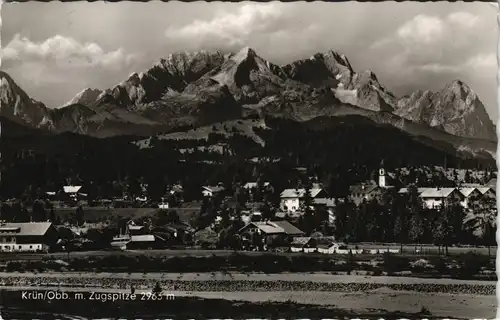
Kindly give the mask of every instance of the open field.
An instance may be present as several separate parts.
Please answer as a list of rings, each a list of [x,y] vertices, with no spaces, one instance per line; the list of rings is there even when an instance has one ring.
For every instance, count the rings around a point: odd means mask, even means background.
[[[161,282],[165,294],[174,295],[176,299],[185,297],[250,302],[254,304],[274,302],[292,302],[303,305],[309,305],[347,310],[353,314],[359,314],[399,312],[417,314],[424,308],[428,310],[432,316],[468,319],[475,318],[494,318],[496,310],[495,282],[440,279],[420,279],[400,277],[382,277],[336,276],[321,273],[311,274],[302,273],[269,275],[261,274],[180,274],[159,273],[155,274],[93,274],[89,273],[61,274],[54,273],[46,274],[24,274],[0,273],[3,290],[39,290],[56,289],[62,292],[117,292],[128,293],[132,282],[137,289],[137,294],[150,291],[157,281]],[[17,281],[17,285],[5,284],[5,280]],[[490,289],[480,292],[476,289],[480,287]],[[120,287],[110,287],[120,283]]]
[[[218,256],[227,256],[235,253],[233,250],[210,250],[188,249],[165,249],[163,250],[149,250],[141,251],[137,250],[115,251],[110,251],[106,250],[100,251],[79,251],[71,252],[69,256],[73,258],[84,257],[102,257],[123,255],[128,256],[140,256],[145,255],[150,257],[189,256],[197,257]],[[68,259],[68,253],[64,252],[46,254],[42,253],[0,253],[0,261],[21,260],[39,260],[44,258],[51,259]],[[252,256],[271,255],[284,256],[299,256],[303,255],[310,256],[336,256],[345,257],[345,254],[330,255],[326,255],[318,253],[289,253],[242,251],[238,251],[238,254]],[[420,257],[424,257],[438,254],[438,248],[435,246],[429,246],[420,252],[414,253],[415,246],[405,246],[403,249],[403,256]],[[448,250],[450,256],[473,252],[484,255],[488,255],[488,248],[460,247],[450,247]],[[390,246],[364,245],[357,245],[361,249],[400,249],[398,245]],[[381,254],[356,254],[356,260],[369,260],[377,256],[381,256]],[[489,250],[492,258],[496,257],[496,247]]]
[[[84,219],[89,222],[95,222],[108,219],[108,218],[131,219],[138,219],[144,217],[155,215],[159,210],[158,208],[117,208],[95,207],[83,207],[84,215]],[[198,213],[201,208],[198,206],[187,206],[183,207],[176,207],[168,209],[170,210],[175,210],[178,214],[181,221],[188,222],[193,214]],[[54,211],[56,215],[63,221],[65,221],[75,214],[76,208],[56,208]]]
[[[253,301],[206,298],[193,295],[183,295],[180,291],[175,299],[166,301],[150,301],[137,298],[131,301],[119,300],[109,303],[89,299],[91,293],[81,293],[77,295],[85,295],[84,299],[73,298],[62,300],[52,300],[49,304],[45,301],[35,300],[28,304],[22,299],[20,291],[5,291],[1,293],[4,305],[0,312],[5,319],[78,319],[82,320],[100,318],[114,319],[131,318],[149,319],[172,318],[190,319],[195,318],[216,318],[220,319],[229,318],[235,319],[262,318],[282,319],[295,318],[320,319],[328,318],[341,319],[360,318],[373,320],[382,318],[390,320],[429,317],[430,313],[426,309],[422,309],[418,312],[408,313],[400,311],[392,312],[380,309],[359,311],[339,308],[331,305],[302,304],[291,301],[281,302],[271,300],[262,302]]]

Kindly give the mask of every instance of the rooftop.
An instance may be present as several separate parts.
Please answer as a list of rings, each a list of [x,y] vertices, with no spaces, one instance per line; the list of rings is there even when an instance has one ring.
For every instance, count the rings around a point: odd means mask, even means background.
[[[16,223],[11,223],[9,222],[5,223],[0,223],[0,235],[17,236],[44,236],[53,223],[50,222],[36,222]]]
[[[281,198],[301,198],[305,196],[306,191],[303,187],[299,189],[285,189],[281,194]],[[310,191],[313,198],[317,196],[323,189],[319,188],[312,188]]]
[[[154,235],[134,235],[132,236],[131,237],[131,242],[154,242],[155,240],[155,239]]]
[[[456,190],[455,188],[425,188],[421,193],[420,197],[425,198],[446,198]]]
[[[76,193],[83,187],[81,186],[63,186],[63,191],[66,193]]]
[[[263,232],[267,234],[281,234],[294,235],[305,234],[301,230],[297,228],[288,221],[269,221],[265,222],[252,222],[243,227],[240,231],[244,229],[250,225],[253,225],[259,229]]]

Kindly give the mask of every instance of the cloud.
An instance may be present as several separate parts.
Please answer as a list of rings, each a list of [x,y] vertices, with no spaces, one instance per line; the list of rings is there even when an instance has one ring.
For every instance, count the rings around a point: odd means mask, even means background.
[[[44,41],[38,42],[32,41],[26,37],[16,34],[13,38],[2,50],[2,61],[10,65],[13,64],[37,63],[50,65],[55,64],[58,68],[72,67],[102,67],[112,69],[117,69],[132,62],[135,55],[126,54],[122,49],[107,52],[96,43],[80,43],[75,39],[58,35],[49,38]]]
[[[479,22],[479,17],[470,13],[466,12],[455,12],[448,15],[447,20],[453,24],[458,25],[462,27],[468,28],[472,28],[476,26]]]
[[[478,73],[481,74],[482,71],[488,71],[492,69],[496,69],[498,66],[497,60],[497,56],[495,54],[491,53],[492,54],[481,54],[471,57],[465,64],[466,67],[479,71]]]
[[[436,17],[429,16],[423,15],[417,15],[417,16],[400,27],[397,31],[397,35],[404,41],[410,41],[416,43],[424,43],[426,44],[435,42],[441,40],[442,37],[445,31],[445,27],[444,23],[440,18]]]
[[[418,15],[401,25],[393,35],[379,40],[370,47],[371,50],[386,51],[392,51],[392,58],[388,60],[393,68],[397,68],[408,73],[415,69],[447,73],[460,70],[466,67],[472,68],[477,66],[481,68],[484,63],[491,65],[493,60],[496,65],[496,59],[491,60],[490,51],[483,52],[484,48],[473,47],[478,33],[484,32],[480,17],[469,12],[457,11],[444,16]],[[490,60],[482,61],[486,57]]]
[[[285,20],[290,18],[286,13],[287,7],[280,3],[272,3],[268,4],[245,4],[233,12],[229,12],[227,9],[216,12],[212,18],[208,18],[204,20],[195,20],[183,26],[173,26],[166,29],[165,34],[167,41],[181,43],[186,47],[190,47],[195,46],[201,48],[213,47],[232,49],[247,46],[251,40],[263,35],[270,37],[274,34],[280,35],[280,30],[287,29],[288,25]],[[283,22],[283,27],[279,26]]]

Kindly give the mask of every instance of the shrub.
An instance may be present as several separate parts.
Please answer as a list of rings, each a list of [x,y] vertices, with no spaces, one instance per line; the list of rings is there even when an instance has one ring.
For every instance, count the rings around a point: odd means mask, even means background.
[[[464,278],[468,278],[476,275],[480,272],[483,267],[488,267],[491,263],[489,257],[485,256],[473,252],[469,252],[459,256],[459,277]]]
[[[386,251],[383,255],[383,267],[386,272],[390,274],[396,272],[405,270],[405,271],[410,269],[410,266],[409,259],[405,257],[397,256],[391,253],[387,252]]]
[[[420,312],[420,314],[425,315],[430,315],[431,313],[427,307],[423,306],[422,305]]]

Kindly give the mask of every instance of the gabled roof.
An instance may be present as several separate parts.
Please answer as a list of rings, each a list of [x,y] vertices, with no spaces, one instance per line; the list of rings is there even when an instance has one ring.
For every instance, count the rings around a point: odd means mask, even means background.
[[[482,193],[480,194],[485,194],[490,191],[494,193],[495,193],[495,190],[493,188],[489,187],[479,187],[476,189],[480,192]]]
[[[206,191],[215,192],[219,192],[225,190],[225,188],[221,186],[203,186],[202,188],[206,190]]]
[[[303,246],[308,243],[311,238],[312,237],[296,237],[292,239],[291,245],[302,246]]]
[[[63,191],[66,193],[76,193],[83,187],[81,186],[63,186]]]
[[[41,236],[45,235],[48,230],[52,226],[52,222],[28,222],[24,223],[0,223],[0,235],[13,236]]]
[[[265,222],[252,222],[240,229],[240,231],[246,228],[250,225],[252,225],[259,229],[263,232],[267,234],[280,234],[295,235],[304,234],[304,232],[297,228],[287,221],[269,221]]]
[[[281,194],[281,198],[303,198],[305,195],[306,191],[303,187],[299,189],[285,189]],[[324,189],[318,188],[313,188],[309,191],[311,192],[311,197],[315,197]]]
[[[317,199],[313,199],[313,203],[316,204],[321,205],[325,205],[328,207],[333,207],[336,205],[335,200],[336,199],[330,198],[315,198]]]
[[[490,187],[496,188],[497,184],[497,178],[492,178],[486,185]]]
[[[284,230],[286,234],[291,235],[300,234],[304,234],[304,232],[299,229],[290,223],[290,222],[284,220],[282,221],[277,221],[271,222],[277,225]]]
[[[423,198],[445,198],[452,194],[456,189],[454,188],[425,188],[425,190],[419,195]]]
[[[140,230],[145,227],[141,225],[128,225],[129,230]]]
[[[362,185],[364,184],[359,184],[357,185],[353,185],[349,187],[349,190],[351,194],[368,194],[374,191],[378,188],[381,188],[377,185],[373,184]]]
[[[464,197],[468,197],[476,190],[478,189],[474,187],[468,187],[466,188],[462,188],[458,189],[462,195],[466,196]]]
[[[408,193],[409,191],[409,189],[407,188],[402,188],[397,192],[401,194]],[[429,188],[417,188],[417,192],[420,194],[421,193],[425,190]]]

